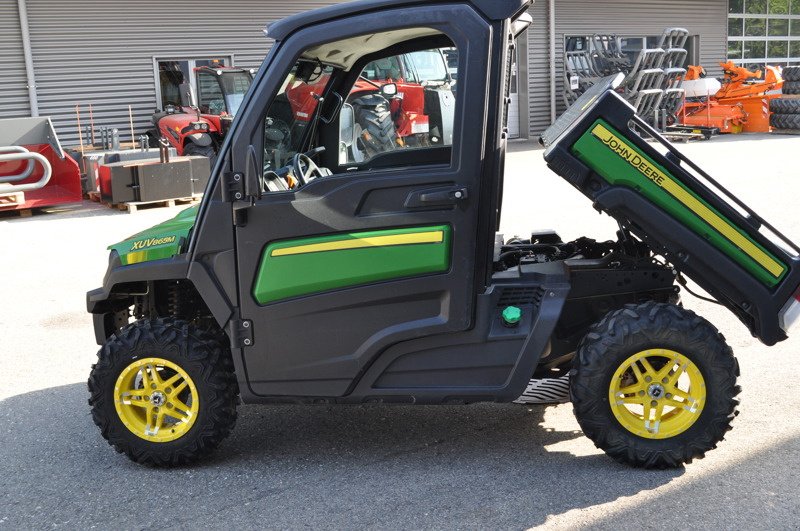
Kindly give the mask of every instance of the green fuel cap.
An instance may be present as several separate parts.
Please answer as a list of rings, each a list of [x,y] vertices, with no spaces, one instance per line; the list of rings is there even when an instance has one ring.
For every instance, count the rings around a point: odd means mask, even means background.
[[[505,325],[510,326],[517,326],[522,316],[522,312],[520,308],[513,306],[508,306],[503,310],[502,315],[503,321]]]

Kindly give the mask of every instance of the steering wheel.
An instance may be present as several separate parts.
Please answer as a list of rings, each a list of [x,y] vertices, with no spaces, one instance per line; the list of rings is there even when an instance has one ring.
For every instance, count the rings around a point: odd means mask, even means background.
[[[321,177],[323,175],[319,168],[307,154],[303,153],[296,153],[293,158],[293,171],[292,171],[294,178],[298,180],[303,186],[309,181],[317,177]]]

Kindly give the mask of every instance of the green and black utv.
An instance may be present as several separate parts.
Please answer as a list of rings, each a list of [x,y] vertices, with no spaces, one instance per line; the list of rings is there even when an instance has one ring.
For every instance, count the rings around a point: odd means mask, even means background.
[[[583,432],[614,459],[640,467],[674,467],[701,457],[723,439],[736,411],[738,366],[731,349],[713,325],[680,305],[678,285],[688,276],[735,315],[767,346],[785,339],[788,328],[800,318],[800,249],[662,139],[614,90],[619,79],[607,78],[583,95],[542,137],[548,166],[619,223],[617,241],[598,242],[586,237],[564,243],[552,230],[506,241],[496,237],[501,212],[511,63],[516,37],[530,25],[529,0],[368,0],[329,7],[277,21],[267,31],[275,41],[226,138],[201,205],[112,247],[104,286],[87,294],[101,351],[88,381],[93,418],[110,444],[139,463],[179,466],[214,450],[235,426],[237,403],[367,404],[466,404],[483,401],[541,403],[571,401]],[[453,100],[424,102],[452,124],[452,141],[355,157],[359,143],[347,96],[369,62],[417,51],[443,48],[457,49],[458,89]]]

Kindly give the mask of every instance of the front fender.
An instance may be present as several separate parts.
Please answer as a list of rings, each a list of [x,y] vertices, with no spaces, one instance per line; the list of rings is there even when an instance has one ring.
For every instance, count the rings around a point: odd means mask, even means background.
[[[144,282],[158,280],[180,280],[188,278],[189,262],[185,254],[171,258],[122,266],[117,258],[113,259],[105,276],[102,287],[88,292],[87,297],[87,312],[94,314],[100,314],[116,310],[115,302],[125,298],[137,289]]]
[[[212,137],[207,133],[194,133],[187,135],[187,139],[197,145],[202,147],[206,147],[212,145],[213,141]]]

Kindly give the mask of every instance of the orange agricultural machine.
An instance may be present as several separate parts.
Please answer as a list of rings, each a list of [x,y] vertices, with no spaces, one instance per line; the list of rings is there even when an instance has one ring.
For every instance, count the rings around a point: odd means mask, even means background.
[[[779,97],[783,81],[780,71],[777,67],[767,66],[763,78],[761,70],[753,72],[731,62],[721,63],[724,73],[724,77],[721,83],[716,79],[706,77],[704,68],[700,66],[689,66],[683,87],[686,91],[686,100],[678,116],[684,126],[718,128],[721,133],[770,132],[769,113],[769,99]]]

